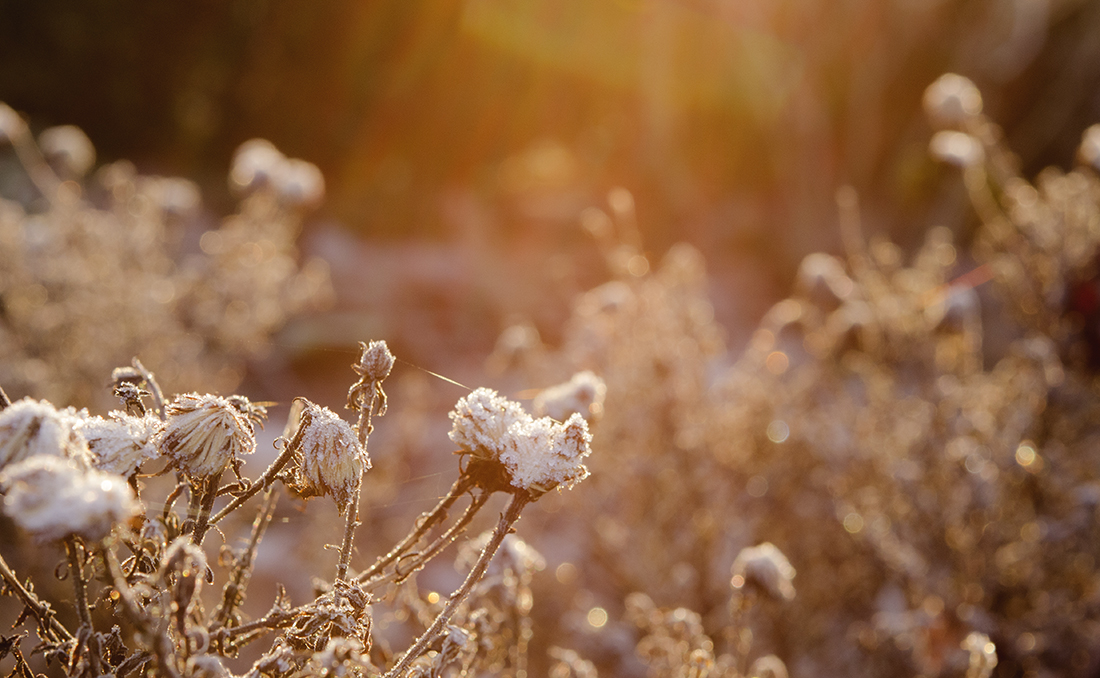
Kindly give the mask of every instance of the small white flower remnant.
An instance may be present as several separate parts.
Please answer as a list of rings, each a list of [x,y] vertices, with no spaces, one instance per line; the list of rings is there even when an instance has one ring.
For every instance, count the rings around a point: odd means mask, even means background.
[[[227,398],[206,394],[181,394],[166,407],[167,418],[163,429],[156,437],[157,447],[174,461],[192,480],[201,481],[220,473],[232,462],[255,450],[256,443],[251,423]]]
[[[77,411],[70,407],[59,410],[46,400],[39,401],[29,398],[25,398],[12,404],[0,412],[0,470],[12,464],[35,456],[44,455],[73,459],[78,465],[89,466],[91,461],[86,441],[78,431],[87,414],[85,410]]]
[[[971,80],[958,74],[948,73],[941,76],[926,89],[923,98],[923,107],[931,121],[942,128],[957,128],[982,113],[983,104],[980,92]]]
[[[107,417],[93,416],[82,422],[78,430],[86,440],[91,453],[93,466],[102,471],[126,477],[134,475],[145,461],[156,458],[159,454],[153,440],[164,425],[155,415],[149,414],[139,417],[115,410],[109,413]]]
[[[78,535],[90,541],[99,540],[109,535],[114,525],[126,521],[140,513],[140,506],[127,482],[120,476],[82,468],[72,461],[54,456],[39,455],[13,465],[0,474],[0,490],[4,492],[3,510],[21,528],[42,541],[59,540],[71,535]]]
[[[784,554],[770,542],[765,542],[756,546],[742,549],[732,564],[731,586],[737,591],[746,586],[757,589],[766,595],[778,600],[790,601],[796,596],[792,581],[796,572]]]
[[[299,460],[294,476],[295,490],[304,497],[327,495],[332,496],[342,515],[354,497],[355,490],[363,473],[371,467],[370,459],[352,427],[329,408],[319,406],[303,398],[298,398],[304,406],[299,419],[299,430],[293,441]]]
[[[574,374],[568,382],[545,389],[535,397],[533,404],[536,413],[542,416],[547,416],[558,421],[564,421],[575,412],[591,423],[603,413],[603,405],[606,395],[606,383],[591,371],[586,370]]]
[[[501,397],[491,389],[480,388],[459,400],[450,416],[453,422],[450,439],[478,459],[496,460],[503,464],[514,487],[525,489],[537,496],[558,485],[571,486],[590,475],[582,460],[591,453],[590,445],[591,439],[586,420],[576,413],[562,424],[547,417],[535,419],[525,412],[519,404]]]

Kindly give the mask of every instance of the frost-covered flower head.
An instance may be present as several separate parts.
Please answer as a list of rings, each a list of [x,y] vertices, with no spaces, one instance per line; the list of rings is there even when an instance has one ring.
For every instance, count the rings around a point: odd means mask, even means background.
[[[44,455],[73,459],[78,465],[88,466],[91,461],[86,441],[77,431],[87,414],[85,410],[77,411],[70,407],[59,410],[46,400],[39,401],[29,398],[25,398],[12,404],[0,412],[0,469],[33,456]]]
[[[796,573],[786,556],[770,542],[765,542],[755,546],[742,549],[731,566],[732,574],[731,585],[736,591],[746,587],[757,589],[766,595],[778,600],[791,600],[796,596],[792,581]]]
[[[534,419],[518,404],[500,396],[491,389],[480,388],[459,400],[450,416],[454,424],[448,437],[464,451],[479,460],[500,462],[504,467],[510,483],[513,487],[526,490],[536,497],[554,487],[563,484],[570,488],[589,474],[583,460],[590,452],[591,439],[586,421],[579,414],[573,414],[564,424],[545,417]]]
[[[91,417],[81,423],[79,430],[87,442],[94,467],[102,471],[128,477],[136,473],[143,463],[159,455],[154,440],[164,424],[154,415],[135,416],[119,411],[111,411],[107,418],[97,416]]]
[[[117,523],[129,520],[140,512],[140,506],[127,482],[120,476],[80,467],[74,461],[53,456],[39,455],[10,466],[0,476],[0,490],[4,492],[3,509],[21,528],[43,541],[59,540],[71,535],[77,535],[92,541],[106,537]]]
[[[331,495],[342,515],[353,495],[363,473],[371,467],[370,459],[352,427],[329,408],[319,406],[303,398],[298,398],[304,406],[299,419],[299,429],[291,444],[295,446],[299,462],[294,474],[294,489],[303,496]]]
[[[255,450],[256,444],[251,423],[229,399],[219,396],[192,393],[180,395],[166,407],[167,418],[163,429],[156,438],[156,443],[161,452],[172,458],[179,468],[193,480],[204,480],[221,472],[231,463]]]
[[[981,113],[983,104],[980,92],[971,80],[958,74],[948,73],[941,76],[925,90],[923,101],[924,110],[932,122],[941,127],[957,127]]]
[[[591,371],[586,370],[574,374],[568,382],[545,389],[536,396],[533,403],[536,413],[563,422],[574,413],[579,414],[591,423],[602,414],[606,391],[606,383]]]

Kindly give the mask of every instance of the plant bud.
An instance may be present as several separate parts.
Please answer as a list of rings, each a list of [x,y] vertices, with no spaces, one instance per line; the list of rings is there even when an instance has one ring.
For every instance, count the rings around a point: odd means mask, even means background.
[[[0,412],[0,471],[12,464],[35,456],[44,455],[71,459],[84,468],[92,463],[85,438],[77,431],[87,414],[84,410],[78,412],[71,407],[59,410],[47,401],[37,401],[30,398],[25,398],[12,404]]]
[[[122,477],[79,467],[74,461],[53,456],[39,455],[8,467],[0,476],[0,491],[4,492],[3,510],[21,528],[42,541],[59,540],[71,535],[77,535],[94,542],[106,537],[117,523],[126,521],[140,513],[141,508],[128,484]]]
[[[370,459],[351,426],[330,409],[319,406],[303,398],[296,399],[304,404],[299,421],[299,429],[292,443],[299,458],[299,463],[294,475],[294,490],[306,497],[329,494],[334,498],[341,515],[354,497],[355,490],[363,473],[371,467]]]
[[[255,450],[256,443],[251,423],[227,398],[206,394],[181,394],[166,407],[167,418],[163,429],[156,439],[157,447],[165,454],[192,480],[201,481],[220,473],[231,463]]]

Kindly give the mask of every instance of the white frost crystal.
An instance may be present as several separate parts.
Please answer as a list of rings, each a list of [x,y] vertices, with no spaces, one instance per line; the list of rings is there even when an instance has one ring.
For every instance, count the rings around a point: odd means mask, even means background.
[[[180,395],[166,407],[167,417],[164,428],[156,439],[158,448],[172,459],[193,480],[204,480],[221,472],[234,460],[255,450],[256,444],[251,422],[225,397],[191,393]]]
[[[6,468],[12,464],[35,456],[44,455],[72,459],[85,467],[91,463],[87,443],[77,430],[87,415],[86,410],[77,411],[70,407],[59,410],[46,400],[40,401],[29,398],[25,398],[10,405],[0,413],[0,469]]]
[[[151,413],[139,418],[120,411],[111,411],[107,418],[97,416],[91,417],[81,423],[79,430],[86,440],[91,453],[93,466],[102,471],[128,477],[133,475],[145,461],[159,456],[153,440],[162,427],[162,422]]]
[[[54,456],[39,455],[13,465],[0,474],[0,490],[4,492],[3,510],[20,527],[43,541],[58,540],[75,534],[93,541],[106,537],[117,523],[128,520],[140,512],[140,507],[128,483],[120,476],[82,468],[72,461]]]
[[[296,490],[304,496],[332,495],[341,514],[353,499],[355,489],[363,473],[371,467],[370,459],[351,426],[329,408],[319,406],[301,397],[304,406],[300,419],[300,433],[298,437],[298,452],[301,457],[295,476]]]
[[[489,389],[480,388],[459,401],[450,416],[454,423],[449,438],[476,458],[497,460],[505,466],[513,486],[541,493],[561,484],[571,487],[590,474],[582,459],[590,454],[591,439],[586,421],[578,414],[574,414],[563,424],[545,416],[535,420],[517,403],[506,399]]]

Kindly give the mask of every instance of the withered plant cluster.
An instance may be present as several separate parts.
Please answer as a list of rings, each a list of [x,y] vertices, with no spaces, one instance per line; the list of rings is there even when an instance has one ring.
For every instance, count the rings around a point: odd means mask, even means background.
[[[854,190],[837,192],[845,257],[814,253],[803,261],[789,297],[767,312],[744,354],[728,362],[710,306],[702,255],[687,246],[674,247],[651,271],[633,232],[628,200],[611,195],[611,215],[592,211],[585,222],[603,244],[615,279],[579,298],[560,352],[529,342],[501,342],[497,353],[534,374],[588,370],[602,377],[606,390],[593,436],[592,481],[578,499],[586,505],[575,562],[585,570],[587,594],[618,613],[602,635],[631,634],[636,645],[573,645],[618,674],[631,673],[639,657],[651,676],[883,676],[1092,675],[1100,664],[1100,607],[1097,603],[1100,385],[1094,371],[1100,351],[1100,125],[1086,132],[1074,171],[1045,170],[1033,183],[1021,177],[996,125],[983,115],[980,92],[962,76],[946,75],[929,87],[923,103],[937,131],[929,147],[935,157],[958,168],[980,223],[965,246],[947,227],[931,228],[919,250],[909,256],[893,243],[863,235]]]
[[[354,539],[372,420],[388,409],[382,385],[394,361],[383,342],[365,344],[347,400],[355,422],[299,397],[268,469],[254,479],[243,476],[240,456],[252,452],[264,408],[243,398],[186,393],[166,399],[142,362],[114,371],[114,392],[124,407],[103,418],[25,398],[0,410],[0,485],[6,515],[37,542],[63,545],[74,615],[53,609],[28,581],[4,564],[4,592],[20,601],[24,613],[0,651],[15,658],[14,674],[30,678],[35,661],[50,661],[68,676],[450,676],[666,676],[681,677],[1093,675],[1100,664],[1097,559],[1100,555],[1100,409],[1100,268],[1100,126],[1086,132],[1075,171],[1046,170],[1033,183],[1021,177],[996,125],[982,114],[981,94],[966,78],[947,74],[928,88],[924,104],[935,127],[930,153],[959,170],[980,224],[963,240],[946,227],[932,228],[915,254],[862,232],[857,196],[848,188],[837,193],[845,255],[814,254],[804,259],[789,297],[768,311],[743,355],[731,359],[714,316],[703,255],[682,244],[653,264],[643,252],[628,192],[612,191],[607,212],[589,209],[582,221],[603,252],[612,280],[577,297],[560,347],[545,346],[529,324],[507,329],[487,364],[540,390],[529,414],[517,403],[483,387],[468,393],[451,410],[450,440],[458,446],[457,478],[439,502],[374,562],[356,562]],[[331,496],[345,521],[336,571],[315,581],[313,599],[295,603],[281,587],[269,612],[249,616],[241,605],[277,501],[286,491],[300,498]],[[495,529],[461,542],[457,562],[465,578],[448,598],[417,588],[417,574],[469,529],[495,492],[507,496]],[[569,538],[545,557],[510,533],[528,504],[583,480],[564,510],[551,494],[552,524]],[[226,548],[213,565],[202,545],[241,511],[254,515],[245,549]],[[154,496],[154,473],[177,480]]]
[[[395,361],[384,341],[364,343],[346,405],[357,417],[351,424],[331,410],[300,398],[277,446],[280,453],[259,477],[244,477],[241,462],[257,448],[254,428],[266,419],[266,408],[243,397],[188,393],[165,399],[154,376],[139,362],[114,371],[114,392],[124,407],[102,417],[26,397],[0,408],[0,487],[5,515],[46,553],[51,543],[63,546],[67,561],[56,571],[70,581],[75,616],[62,615],[1,557],[2,591],[22,604],[15,635],[0,637],[0,657],[14,657],[12,675],[30,678],[42,671],[42,661],[70,677],[146,675],[177,677],[233,675],[227,665],[247,648],[255,658],[242,675],[281,677],[308,675],[436,676],[525,670],[530,626],[530,578],[542,558],[511,533],[524,508],[550,491],[572,486],[586,477],[590,437],[585,419],[576,413],[564,422],[530,416],[519,404],[483,387],[460,399],[451,415],[457,480],[435,508],[414,521],[407,535],[372,563],[353,568],[353,549],[363,475],[371,466],[367,445],[373,418],[387,413],[387,396],[382,386]],[[241,612],[262,541],[284,490],[300,498],[330,496],[346,520],[336,569],[330,579],[314,581],[315,598],[295,604],[281,587],[267,613],[250,619]],[[448,599],[421,597],[410,578],[458,538],[493,494],[504,493],[509,499],[494,529],[465,544],[458,557],[468,576]],[[374,642],[373,602],[395,599],[424,626],[403,651]],[[210,563],[203,542],[227,517],[245,509],[254,515],[244,549],[223,548],[216,563]],[[152,474],[176,477],[164,496],[151,491]],[[23,640],[32,630],[37,640],[28,651]],[[466,505],[457,517],[448,515],[460,502]]]
[[[307,162],[286,158],[266,141],[250,140],[236,152],[229,182],[241,197],[240,210],[212,230],[203,230],[199,189],[184,179],[139,175],[132,164],[123,160],[95,169],[95,148],[81,130],[70,125],[46,129],[35,138],[23,118],[0,102],[0,156],[21,166],[0,198],[0,355],[0,380],[11,392],[34,393],[60,403],[104,404],[104,374],[138,354],[165,379],[181,388],[232,392],[241,381],[245,360],[261,355],[269,336],[291,317],[329,300],[328,266],[318,258],[299,266],[295,245],[304,213],[320,201],[325,187],[319,170]]]

